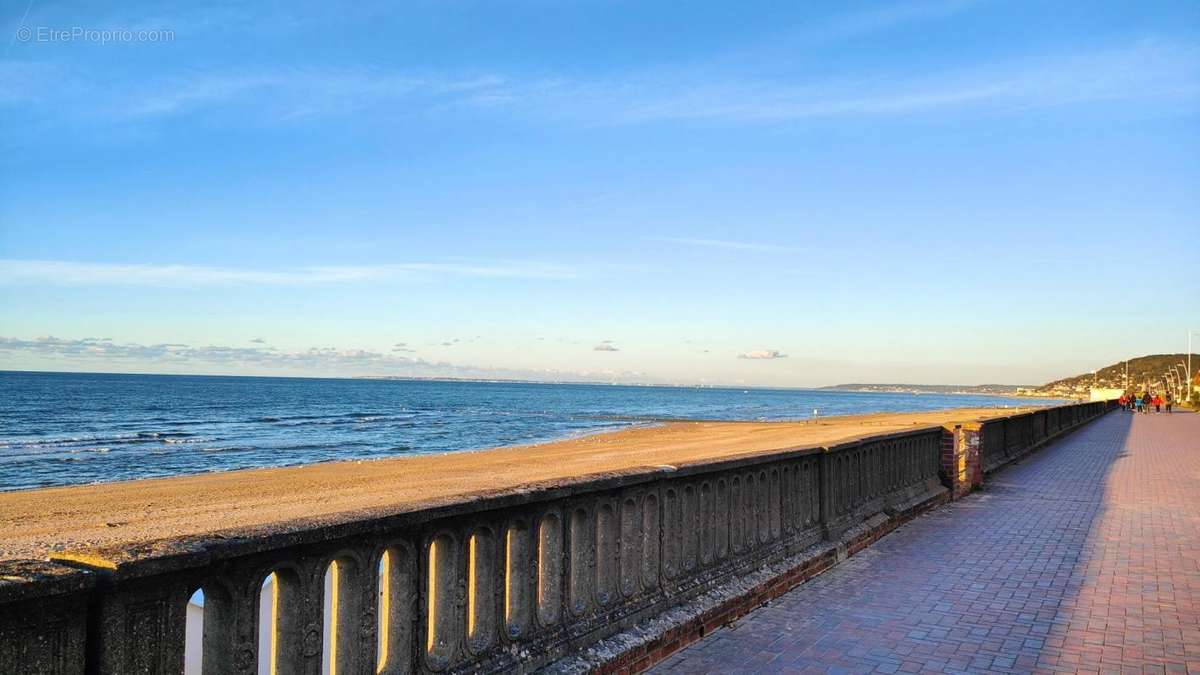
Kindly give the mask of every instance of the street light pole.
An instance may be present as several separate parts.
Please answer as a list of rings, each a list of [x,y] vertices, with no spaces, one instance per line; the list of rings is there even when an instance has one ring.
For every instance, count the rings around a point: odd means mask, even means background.
[[[1192,339],[1193,335],[1200,334],[1200,330],[1192,330],[1188,331],[1187,377],[1186,380],[1185,397],[1190,401],[1192,392],[1192,385],[1194,374],[1192,367]]]

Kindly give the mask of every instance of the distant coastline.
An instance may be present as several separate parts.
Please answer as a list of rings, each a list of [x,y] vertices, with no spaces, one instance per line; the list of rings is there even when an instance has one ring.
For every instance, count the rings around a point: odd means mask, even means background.
[[[495,378],[392,376],[359,376],[352,379],[436,382],[504,383],[513,384],[618,386],[637,387],[684,388],[735,390],[820,391],[858,393],[907,393],[916,394],[1018,396],[1018,390],[1029,388],[1025,385],[1002,385],[998,384],[966,385],[882,384],[869,384],[861,383],[820,386],[803,386],[731,384],[628,382],[610,382],[586,380],[542,380]]]
[[[1018,395],[1019,390],[1028,389],[1025,385],[984,384],[980,385],[939,385],[917,384],[890,384],[848,383],[822,387],[821,390],[867,393],[920,394],[955,395],[981,395],[1013,397]]]
[[[881,384],[857,383],[820,386],[816,385],[802,386],[720,383],[654,382],[563,379],[559,380],[541,380],[537,379],[406,375],[318,375],[175,373],[148,373],[132,371],[111,371],[29,370],[0,368],[0,374],[98,375],[106,376],[251,379],[260,378],[298,380],[349,380],[394,381],[494,384],[560,385],[731,390],[804,391],[828,391],[862,393],[911,393],[1015,396],[1025,385],[1001,385],[995,384],[965,385]]]

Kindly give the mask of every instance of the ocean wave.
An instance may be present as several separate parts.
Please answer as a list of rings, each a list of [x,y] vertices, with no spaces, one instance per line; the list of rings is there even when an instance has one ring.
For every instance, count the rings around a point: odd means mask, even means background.
[[[391,415],[380,415],[378,416],[345,416],[314,418],[302,420],[291,420],[278,423],[279,427],[292,428],[315,426],[332,426],[361,425],[394,422],[412,424],[412,416],[408,415],[395,416]]]
[[[283,422],[279,426],[288,427],[320,426],[333,425],[344,425],[353,424],[355,420],[343,418],[310,418],[305,420],[298,420]]]
[[[339,416],[333,415],[284,415],[278,416],[269,415],[245,420],[246,423],[272,423],[296,421],[316,420]]]
[[[335,451],[342,448],[357,447],[365,447],[375,445],[367,441],[339,440],[339,441],[326,443],[301,443],[288,445],[265,446],[257,449],[273,452],[291,452],[312,450]]]
[[[151,441],[169,441],[189,438],[196,435],[188,432],[166,431],[144,431],[140,432],[104,435],[83,435],[52,438],[45,438],[34,441],[23,442],[17,439],[6,439],[9,447],[31,450],[65,448],[85,444],[114,445],[129,445],[143,443]]]
[[[60,462],[76,462],[85,461],[100,455],[107,454],[112,448],[100,447],[98,448],[92,448],[78,449],[69,451],[68,456],[55,458]]]
[[[117,437],[80,437],[64,438],[28,443],[17,443],[13,447],[25,450],[50,450],[60,448],[69,448],[77,445],[98,443],[109,445],[136,444],[143,440],[132,437]]]
[[[199,425],[228,424],[234,421],[232,420],[226,420],[215,419],[211,420],[157,420],[165,423],[171,426],[193,426]]]

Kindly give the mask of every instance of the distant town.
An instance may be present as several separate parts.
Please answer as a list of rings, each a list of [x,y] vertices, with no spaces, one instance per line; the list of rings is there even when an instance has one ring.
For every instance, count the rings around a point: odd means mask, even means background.
[[[975,385],[938,385],[916,384],[883,384],[849,383],[825,387],[821,389],[874,393],[942,394],[964,394],[1010,396],[1016,395],[1021,389],[1032,389],[1032,387],[1021,387],[1014,385],[991,384]]]
[[[1182,399],[1189,398],[1190,391],[1186,385],[1188,363],[1187,354],[1161,354],[1138,357],[1115,363],[1095,371],[1057,380],[1041,385],[1012,385],[994,384],[972,385],[948,385],[861,383],[840,384],[822,388],[830,390],[881,393],[936,394],[967,394],[1072,399],[1082,400],[1116,398],[1128,390],[1163,392],[1170,391]],[[1200,371],[1200,354],[1192,356],[1192,368]],[[1200,378],[1193,378],[1192,389],[1200,387]]]
[[[1115,363],[1097,370],[1054,381],[1037,387],[1016,387],[1014,394],[1020,396],[1083,399],[1095,399],[1114,398],[1127,391],[1171,392],[1183,399],[1187,399],[1200,383],[1193,375],[1191,387],[1187,385],[1188,354],[1160,354],[1138,357]],[[1200,355],[1193,354],[1191,368],[1200,370]]]

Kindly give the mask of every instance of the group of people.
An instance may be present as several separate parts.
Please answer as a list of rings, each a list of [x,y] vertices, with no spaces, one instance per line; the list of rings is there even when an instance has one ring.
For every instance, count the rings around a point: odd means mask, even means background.
[[[1148,413],[1150,408],[1154,408],[1155,413],[1161,412],[1164,405],[1167,413],[1171,413],[1173,408],[1173,396],[1169,391],[1165,395],[1147,392],[1137,393],[1126,393],[1119,398],[1119,402],[1123,408],[1132,412]]]

